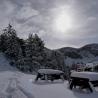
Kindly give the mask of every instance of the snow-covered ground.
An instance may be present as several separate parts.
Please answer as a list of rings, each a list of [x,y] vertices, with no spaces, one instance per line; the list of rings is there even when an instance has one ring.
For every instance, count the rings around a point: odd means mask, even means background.
[[[96,72],[73,72],[72,71],[71,76],[74,77],[87,78],[91,81],[97,81],[98,79],[98,73]]]
[[[74,89],[71,91],[68,87],[68,83],[67,81],[63,82],[61,80],[52,82],[52,83],[48,81],[48,82],[41,81],[35,82],[34,83],[35,75],[24,74],[20,72],[3,71],[5,72],[0,72],[0,98],[98,98],[98,89],[92,93],[86,92],[88,91],[83,91],[79,89]]]
[[[8,62],[3,55],[0,54],[0,98],[98,98],[98,88],[95,89],[97,90],[92,93],[85,91],[83,91],[79,89],[74,89],[71,91],[68,87],[68,83],[67,81],[63,82],[61,80],[52,82],[46,81],[47,82],[43,81],[34,82],[35,77],[36,77],[35,75],[25,74],[13,69],[13,68],[10,67]],[[3,65],[4,63],[4,66],[8,66],[6,67],[2,67]]]

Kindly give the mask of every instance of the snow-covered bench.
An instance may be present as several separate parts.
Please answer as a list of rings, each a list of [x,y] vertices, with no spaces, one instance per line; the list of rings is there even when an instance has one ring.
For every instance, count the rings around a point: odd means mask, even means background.
[[[36,82],[38,79],[45,80],[49,80],[53,81],[59,79],[65,80],[64,79],[63,75],[64,73],[63,72],[59,70],[49,69],[40,69],[39,71],[38,69],[38,73],[37,76],[35,80]]]
[[[92,85],[93,86],[98,86],[98,73],[94,72],[73,72],[71,75],[70,89],[72,89],[72,88],[77,86],[81,86],[81,88],[88,88],[92,93],[93,91]]]

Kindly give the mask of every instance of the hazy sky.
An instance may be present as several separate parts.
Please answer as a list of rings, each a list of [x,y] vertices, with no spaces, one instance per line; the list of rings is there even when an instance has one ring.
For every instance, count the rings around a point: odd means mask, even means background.
[[[40,37],[44,40],[45,44],[45,46],[49,48],[54,49],[62,47],[70,46],[75,47],[79,47],[89,43],[98,43],[98,0],[0,0],[0,30],[1,30],[9,24],[7,23],[11,23],[13,25],[17,32],[19,37],[26,38],[27,38],[28,34],[31,33],[38,33]]]

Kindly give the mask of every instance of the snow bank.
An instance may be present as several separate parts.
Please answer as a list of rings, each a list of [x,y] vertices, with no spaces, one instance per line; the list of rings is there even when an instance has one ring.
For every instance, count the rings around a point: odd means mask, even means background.
[[[10,66],[9,62],[6,58],[4,54],[4,53],[1,52],[0,55],[0,71],[8,71],[8,70],[12,71],[16,71],[17,69]]]

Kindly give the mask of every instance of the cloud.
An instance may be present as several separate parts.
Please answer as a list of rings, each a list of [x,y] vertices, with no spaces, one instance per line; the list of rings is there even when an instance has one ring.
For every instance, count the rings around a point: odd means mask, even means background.
[[[7,26],[7,25],[10,21],[10,23],[15,26],[13,27],[17,30],[18,36],[25,38],[27,38],[28,34],[31,33],[38,33],[41,38],[45,41],[47,47],[50,48],[59,48],[65,46],[70,46],[79,47],[87,43],[94,43],[98,42],[97,37],[98,39],[98,5],[98,0],[0,0],[0,29],[2,29]],[[58,31],[58,32],[53,30],[53,23],[57,16],[58,15],[59,15],[62,10],[67,11],[70,17],[72,18],[73,22],[73,27],[65,32],[61,33],[63,32]]]
[[[30,18],[38,15],[40,13],[38,11],[31,8],[30,5],[26,5],[28,4],[25,5],[18,11],[17,12],[16,18],[20,20],[22,19],[26,20]]]

